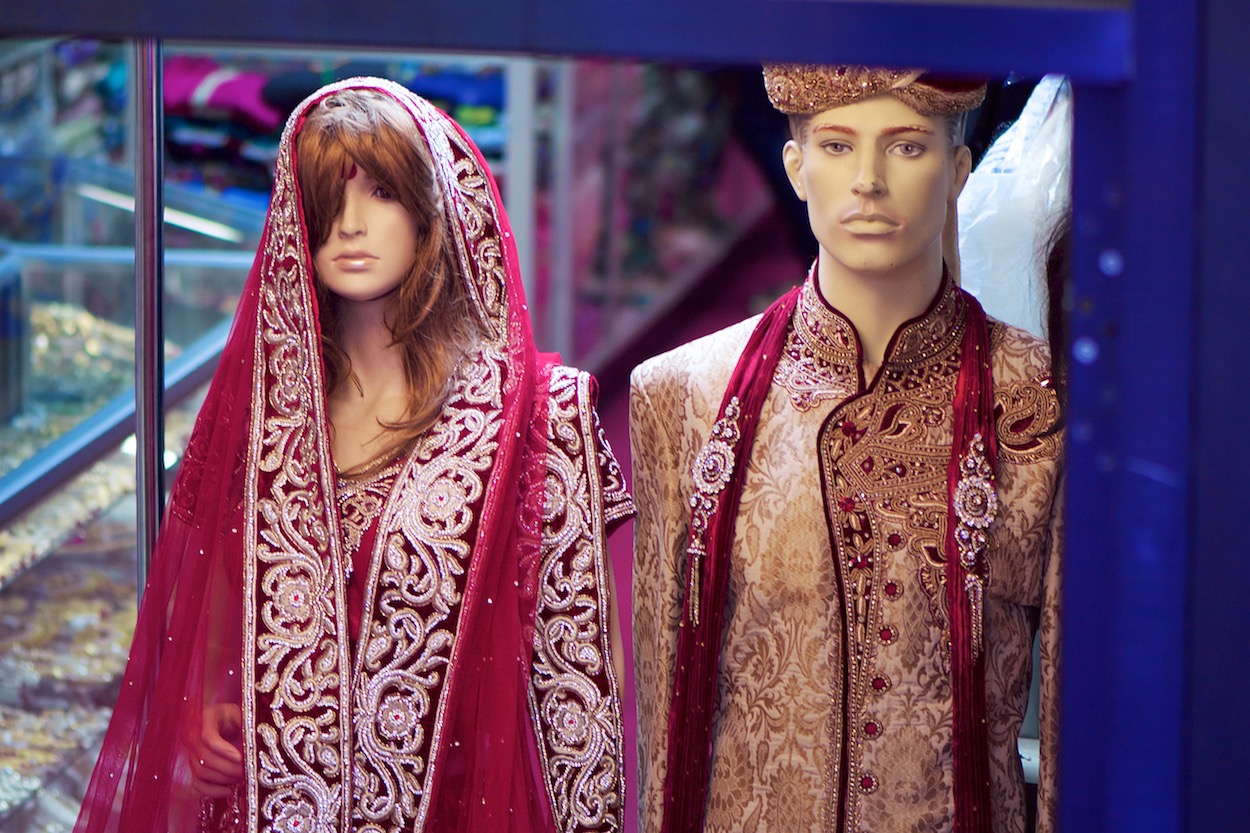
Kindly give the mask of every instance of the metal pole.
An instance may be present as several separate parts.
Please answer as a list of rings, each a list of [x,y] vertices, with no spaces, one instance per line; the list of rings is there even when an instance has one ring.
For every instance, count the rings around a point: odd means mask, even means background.
[[[138,540],[138,588],[142,595],[164,503],[164,468],[163,395],[164,391],[162,290],[163,282],[163,133],[162,110],[162,47],[158,38],[137,39],[135,47],[134,97],[136,114],[135,151],[136,372],[135,377],[136,415],[136,492]]]

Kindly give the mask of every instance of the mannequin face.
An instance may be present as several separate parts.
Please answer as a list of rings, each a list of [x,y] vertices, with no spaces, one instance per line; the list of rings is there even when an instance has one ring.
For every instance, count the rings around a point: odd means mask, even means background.
[[[363,170],[353,166],[344,185],[343,208],[331,225],[329,236],[314,253],[314,266],[318,279],[332,292],[344,299],[352,301],[371,301],[387,296],[400,285],[412,269],[418,244],[417,226],[410,213],[382,186]]]
[[[952,145],[944,119],[922,116],[893,97],[879,96],[816,114],[805,124],[801,138],[786,143],[783,160],[794,191],[807,205],[812,230],[820,245],[822,262],[848,273],[883,276],[941,269],[942,233],[947,214],[967,178],[971,166],[969,149]]]

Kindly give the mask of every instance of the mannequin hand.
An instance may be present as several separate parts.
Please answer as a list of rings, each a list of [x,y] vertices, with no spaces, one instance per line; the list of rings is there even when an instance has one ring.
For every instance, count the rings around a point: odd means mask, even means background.
[[[192,731],[188,739],[188,748],[193,779],[192,786],[199,793],[210,798],[223,798],[229,796],[235,785],[243,779],[244,771],[242,754],[235,744],[239,736],[242,723],[242,715],[240,705],[224,703],[205,707],[198,734]]]

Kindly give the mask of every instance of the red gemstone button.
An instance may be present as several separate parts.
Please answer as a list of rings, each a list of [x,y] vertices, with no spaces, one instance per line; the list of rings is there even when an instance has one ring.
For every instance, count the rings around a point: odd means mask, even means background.
[[[870,793],[876,790],[877,786],[877,779],[871,774],[866,773],[861,776],[860,786],[863,792]]]
[[[883,643],[887,645],[892,644],[897,638],[897,630],[892,626],[884,626],[880,632],[880,637]]]
[[[890,533],[886,540],[891,547],[896,547],[900,546],[902,542],[902,538],[900,534],[896,532]]]
[[[895,581],[888,581],[884,586],[884,591],[887,597],[892,598],[897,598],[901,592],[900,587]]]
[[[864,726],[864,734],[869,737],[876,737],[880,732],[880,724],[875,721],[867,721]]]
[[[889,689],[890,683],[886,677],[880,675],[873,678],[871,682],[872,688],[877,692],[883,692]]]

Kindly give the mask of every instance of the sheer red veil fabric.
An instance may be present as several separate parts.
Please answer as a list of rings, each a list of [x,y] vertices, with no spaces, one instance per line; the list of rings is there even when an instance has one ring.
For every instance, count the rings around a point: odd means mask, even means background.
[[[241,743],[246,770],[236,829],[349,829],[353,826],[352,725],[345,588],[311,257],[295,174],[294,140],[311,108],[328,95],[349,88],[372,89],[393,98],[409,113],[430,151],[456,262],[485,335],[481,349],[503,368],[501,394],[491,406],[502,425],[473,523],[462,601],[435,732],[430,743],[425,809],[416,829],[529,831],[553,829],[525,705],[541,529],[548,379],[555,358],[535,351],[511,231],[495,184],[477,148],[450,118],[402,87],[380,79],[350,79],[313,93],[292,115],[282,136],[271,204],[260,246],[229,337],[178,475],[156,549],[120,696],[75,830],[85,833],[200,829],[205,805],[191,786],[186,736],[198,731],[205,706],[222,701],[240,704],[246,721]],[[279,746],[291,760],[274,760]]]

